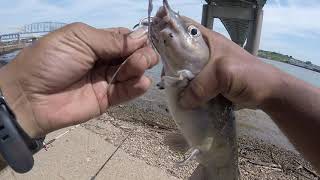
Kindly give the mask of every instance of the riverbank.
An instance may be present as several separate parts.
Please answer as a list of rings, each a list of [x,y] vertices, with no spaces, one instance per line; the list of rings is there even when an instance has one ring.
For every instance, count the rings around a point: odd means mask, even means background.
[[[46,151],[44,149],[35,155],[35,166],[32,171],[26,174],[18,174],[9,169],[0,172],[0,179],[15,179],[19,180],[30,179],[39,180],[47,178],[52,179],[108,179],[125,180],[129,179],[136,180],[170,180],[181,180],[186,179],[191,175],[198,165],[195,161],[188,162],[185,166],[177,167],[176,162],[182,160],[186,147],[180,146],[180,149],[174,148],[170,148],[169,141],[170,137],[177,136],[178,132],[166,110],[166,106],[158,101],[151,102],[146,96],[144,96],[126,105],[121,105],[111,108],[107,113],[84,124],[70,128],[63,129],[48,135],[46,141],[58,136],[62,137],[51,144]],[[245,133],[248,131],[264,131],[258,127],[245,125],[238,123],[238,141],[239,171],[241,176],[241,180],[251,180],[255,179],[268,180],[317,180],[318,178],[308,163],[297,153],[281,146],[272,144],[268,141],[262,140],[256,135],[252,135]],[[236,113],[236,117],[238,122],[249,122],[254,119],[268,120],[266,115],[260,111],[243,110]],[[277,136],[276,130],[271,125],[267,131]],[[154,118],[153,113],[158,115]],[[158,114],[163,111],[164,114]]]
[[[20,50],[27,46],[28,45],[30,44],[27,43],[18,43],[20,44],[6,45],[0,45],[0,56],[3,55],[11,53],[15,51]]]
[[[117,146],[128,133],[132,133],[129,140],[123,144],[122,149],[133,157],[138,158],[144,161],[148,164],[163,169],[168,173],[178,178],[185,179],[190,176],[197,166],[197,162],[191,162],[182,167],[176,167],[175,163],[183,158],[183,153],[187,149],[181,145],[181,149],[171,148],[168,141],[173,135],[175,136],[179,133],[167,109],[162,92],[153,87],[147,94],[140,98],[127,104],[111,108],[107,113],[96,119],[84,124],[85,128],[100,135],[107,141]],[[301,179],[317,179],[318,177],[314,174],[311,165],[301,157],[267,115],[261,111],[247,110],[239,110],[236,114],[238,136],[239,156],[239,164],[241,179],[263,179],[280,179],[284,180]]]
[[[285,63],[299,67],[314,71],[320,73],[320,66],[318,66],[311,63],[313,62],[307,61],[305,62],[297,59],[293,57],[288,55],[284,55],[280,53],[268,51],[260,50],[259,49],[258,56],[262,58],[276,61]]]
[[[0,68],[3,66],[7,64],[17,56],[20,51],[21,50],[14,50],[16,51],[12,51],[12,52],[1,55],[0,56]]]

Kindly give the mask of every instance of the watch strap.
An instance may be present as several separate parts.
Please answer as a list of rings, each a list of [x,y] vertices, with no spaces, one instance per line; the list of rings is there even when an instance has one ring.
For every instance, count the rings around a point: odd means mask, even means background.
[[[6,102],[2,94],[0,89],[0,145],[0,152],[2,156],[7,162],[10,167],[14,170],[19,173],[23,173],[27,172],[32,169],[34,162],[33,155],[25,141],[24,138],[25,135],[28,136],[25,132],[25,134],[21,133],[23,131],[16,121],[15,117],[13,113]]]
[[[19,133],[15,124],[11,122],[14,118],[10,114],[3,100],[4,99],[0,97],[0,151],[2,155],[2,156],[7,162],[10,167],[17,172],[22,173],[24,173],[32,169],[34,162],[32,154],[22,137]]]

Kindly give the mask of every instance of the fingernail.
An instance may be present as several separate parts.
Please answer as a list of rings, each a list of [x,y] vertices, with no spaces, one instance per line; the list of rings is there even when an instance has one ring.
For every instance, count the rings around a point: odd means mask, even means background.
[[[153,79],[147,76],[145,76],[148,80],[150,84],[149,85],[149,89],[150,87],[153,83]]]
[[[150,77],[147,78],[149,79],[151,84],[153,84],[154,80],[153,82],[153,79]]]
[[[134,39],[138,39],[142,38],[142,37],[147,35],[148,29],[148,27],[144,26],[142,27],[141,27],[134,31],[130,33],[129,37],[133,38]]]
[[[150,69],[151,67],[151,57],[146,53],[144,54],[143,55],[147,63],[147,68]]]

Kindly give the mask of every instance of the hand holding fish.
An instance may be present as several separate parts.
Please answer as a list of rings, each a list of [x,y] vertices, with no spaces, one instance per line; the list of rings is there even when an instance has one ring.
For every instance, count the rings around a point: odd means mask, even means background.
[[[100,30],[81,23],[76,23],[67,26],[42,38],[31,46],[26,48],[9,64],[0,70],[0,85],[6,99],[16,115],[19,123],[31,137],[42,135],[67,126],[82,123],[105,112],[108,107],[127,101],[141,95],[148,89],[151,84],[151,80],[143,75],[145,70],[155,65],[158,61],[158,57],[151,48],[146,46],[147,37],[146,30],[142,29],[136,31],[132,33],[127,29],[123,28],[119,28]],[[111,79],[114,73],[119,66],[125,59],[129,59],[122,67],[118,76],[116,76],[114,83],[110,84]]]
[[[185,17],[185,20],[197,25],[197,26],[201,31],[205,40],[208,44],[210,51],[210,59],[208,63],[201,73],[192,81],[189,87],[185,90],[183,98],[181,99],[181,103],[184,107],[189,108],[196,107],[221,94],[233,102],[242,105],[246,107],[257,108],[262,105],[265,100],[274,92],[274,88],[278,85],[277,82],[281,72],[272,66],[262,62],[239,46],[220,34],[210,30],[195,22]]]
[[[288,74],[268,64],[264,63],[234,43],[218,33],[212,31],[205,28],[201,25],[185,17],[185,21],[194,23],[202,33],[210,49],[210,60],[203,70],[195,78],[189,85],[187,89],[183,92],[183,96],[180,100],[181,105],[186,108],[191,109],[207,102],[219,94],[221,94],[234,103],[249,108],[259,108],[268,113],[295,146],[314,166],[320,173],[320,141],[318,141],[320,125],[320,89],[315,87]]]

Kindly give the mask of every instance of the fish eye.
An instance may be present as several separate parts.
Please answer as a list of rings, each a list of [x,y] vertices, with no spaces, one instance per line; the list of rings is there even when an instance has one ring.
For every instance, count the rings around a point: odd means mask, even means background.
[[[192,25],[191,24],[188,28],[188,31],[191,36],[196,37],[200,36],[200,32],[197,27],[196,27]]]
[[[198,34],[198,30],[196,29],[191,29],[191,35],[195,36],[196,35]]]

